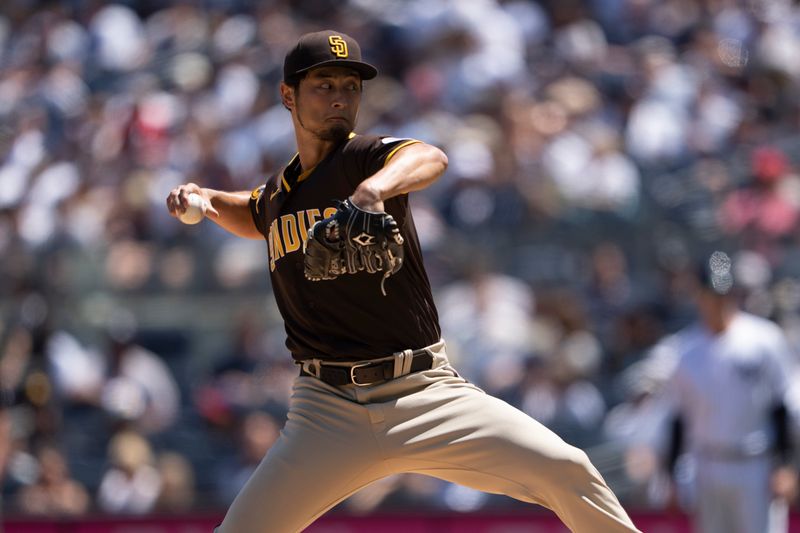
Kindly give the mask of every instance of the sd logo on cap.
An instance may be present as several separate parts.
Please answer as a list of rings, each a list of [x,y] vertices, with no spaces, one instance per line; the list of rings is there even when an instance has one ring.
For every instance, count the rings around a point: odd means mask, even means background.
[[[335,66],[348,67],[357,71],[363,80],[373,79],[378,73],[375,67],[361,60],[361,52],[358,43],[351,37],[343,33],[330,30],[304,34],[287,54],[284,61],[284,82],[313,68],[324,66]]]
[[[328,38],[328,40],[331,46],[331,50],[337,57],[342,58],[348,58],[348,51],[347,44],[341,36],[337,35],[333,35]]]

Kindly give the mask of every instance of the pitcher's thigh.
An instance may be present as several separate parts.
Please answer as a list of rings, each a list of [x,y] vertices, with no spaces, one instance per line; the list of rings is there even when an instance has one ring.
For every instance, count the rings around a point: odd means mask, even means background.
[[[553,510],[574,531],[637,531],[622,507],[583,451],[568,444],[550,430],[521,411],[502,401],[473,388],[465,387],[444,387],[425,401],[419,398],[413,424],[406,424],[401,431],[395,431],[405,449],[406,466],[417,472],[427,474],[484,491],[503,494],[525,501],[541,504]]]
[[[505,493],[521,499],[536,498],[557,483],[571,483],[582,482],[591,466],[584,452],[568,444],[545,426],[505,402],[470,387],[457,387],[452,391],[434,391],[434,394],[449,394],[447,401],[433,400],[415,416],[413,424],[405,424],[404,431],[396,433],[405,449],[404,456],[414,463],[436,465],[451,470],[451,476],[469,478],[468,485],[474,486],[478,477],[482,480],[477,488],[484,491]]]

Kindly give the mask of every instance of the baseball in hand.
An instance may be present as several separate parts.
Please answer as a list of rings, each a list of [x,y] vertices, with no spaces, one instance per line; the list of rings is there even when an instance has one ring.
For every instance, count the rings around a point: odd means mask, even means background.
[[[179,215],[179,219],[182,223],[191,225],[196,224],[203,220],[207,207],[205,200],[198,193],[190,193],[188,196],[188,205],[185,211]]]

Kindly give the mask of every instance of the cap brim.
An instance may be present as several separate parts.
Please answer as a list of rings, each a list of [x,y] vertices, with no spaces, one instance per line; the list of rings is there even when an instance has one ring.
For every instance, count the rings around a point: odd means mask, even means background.
[[[321,62],[307,68],[296,71],[294,75],[305,73],[311,70],[327,66],[331,66],[347,68],[351,68],[357,71],[360,75],[362,80],[367,80],[375,78],[377,76],[378,72],[376,68],[368,63],[356,61],[334,59],[327,61]]]

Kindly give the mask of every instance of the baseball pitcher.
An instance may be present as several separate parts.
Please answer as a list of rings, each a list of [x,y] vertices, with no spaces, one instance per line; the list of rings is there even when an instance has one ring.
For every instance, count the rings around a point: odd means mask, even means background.
[[[288,348],[298,366],[288,417],[279,439],[232,504],[218,530],[222,533],[286,533],[301,531],[338,502],[379,478],[405,471],[426,474],[492,493],[499,493],[552,509],[571,530],[583,533],[635,532],[635,526],[584,452],[569,445],[536,421],[464,380],[449,363],[407,195],[432,184],[445,170],[448,160],[442,151],[417,140],[356,134],[354,130],[364,82],[377,76],[376,68],[362,60],[358,42],[341,32],[324,31],[304,35],[285,57],[281,99],[293,119],[298,152],[282,170],[251,192],[224,192],[186,183],[170,192],[166,203],[173,217],[184,213],[189,193],[200,194],[208,205],[207,216],[230,232],[243,237],[267,240],[271,285],[285,324]]]

